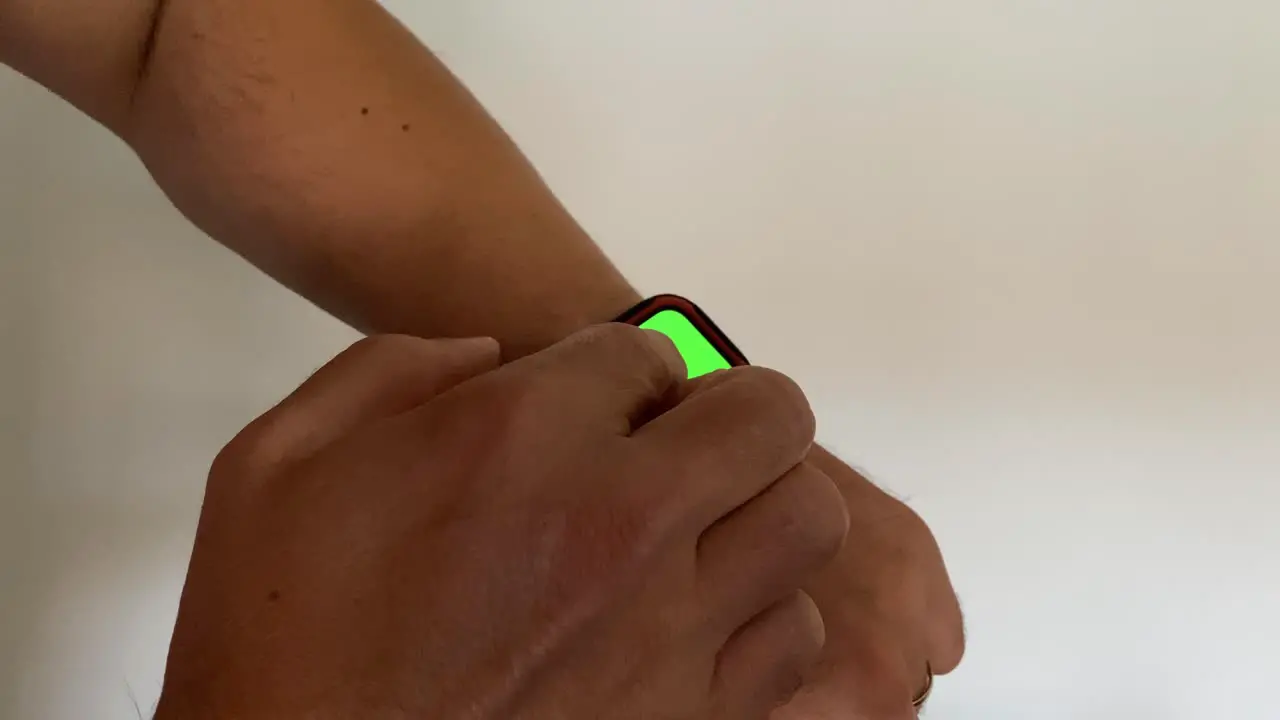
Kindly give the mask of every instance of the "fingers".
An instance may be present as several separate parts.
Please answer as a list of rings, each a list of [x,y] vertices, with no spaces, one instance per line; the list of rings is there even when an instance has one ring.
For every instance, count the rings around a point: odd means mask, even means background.
[[[811,598],[803,592],[797,591],[758,615],[740,629],[724,646],[719,656],[713,683],[713,705],[723,711],[717,716],[750,720],[764,720],[775,707],[784,703],[800,689],[806,671],[818,661],[825,641],[825,632],[821,614]]]
[[[804,458],[814,440],[815,420],[807,400],[796,384],[784,375],[763,368],[741,367],[706,376],[685,399],[635,432],[632,438],[651,452],[671,459],[670,487],[661,488],[668,498],[681,504],[678,514],[699,525],[699,532],[765,490]]]
[[[489,337],[458,340],[428,340],[402,335],[387,335],[364,338],[325,365],[283,401],[244,430],[235,445],[251,444],[252,463],[260,468],[307,457],[360,425],[399,414],[422,404],[459,383],[497,367],[500,353],[498,343]]]
[[[927,670],[925,665],[907,661],[895,631],[880,618],[868,623],[859,623],[853,635],[849,626],[842,627],[841,609],[828,608],[824,617],[831,639],[818,666],[813,667],[805,679],[804,688],[792,698],[786,707],[777,711],[771,720],[809,720],[813,718],[842,717],[871,718],[878,720],[914,720],[918,713],[911,703],[927,685]]]
[[[682,358],[670,339],[659,333],[623,324],[612,323],[589,328],[552,347],[505,366],[494,380],[510,397],[523,397],[531,407],[545,415],[554,408],[560,432],[573,432],[587,426],[594,432],[628,435],[651,414],[655,405],[671,397],[688,375]]]
[[[896,595],[891,601],[895,610],[917,619],[909,625],[914,635],[908,653],[922,665],[927,660],[935,675],[944,675],[955,669],[963,658],[965,647],[963,614],[937,542],[928,526],[917,513],[824,449],[815,447],[807,460],[836,480],[851,517],[851,534],[862,538],[858,546],[845,549],[852,577],[875,577],[884,571],[871,570],[885,558],[912,558],[910,566],[924,569],[895,581]]]
[[[698,575],[699,593],[710,615],[726,623],[721,629],[727,635],[748,619],[800,587],[839,554],[849,527],[849,518],[842,497],[830,479],[808,463],[801,463],[761,494],[707,530],[700,540],[698,550]]]

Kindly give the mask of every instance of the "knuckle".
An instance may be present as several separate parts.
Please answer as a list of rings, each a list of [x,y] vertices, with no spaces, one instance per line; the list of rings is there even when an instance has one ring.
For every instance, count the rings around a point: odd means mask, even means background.
[[[797,591],[784,601],[778,612],[777,621],[785,626],[779,634],[787,644],[785,648],[780,648],[782,661],[780,669],[787,676],[794,674],[799,678],[818,660],[825,645],[826,634],[824,622],[820,610],[810,596],[802,591]],[[799,687],[798,682],[795,688],[788,688],[794,691]]]
[[[813,442],[816,431],[816,420],[811,406],[804,392],[794,380],[782,373],[771,369],[753,366],[730,370],[737,373],[736,392],[745,410],[766,422],[771,432],[779,433],[790,443],[807,445]]]
[[[642,348],[649,347],[646,331],[636,326],[623,323],[603,323],[588,328],[581,334],[589,340],[610,348],[616,348],[620,351],[627,352],[638,352]]]
[[[653,349],[646,337],[645,331],[638,327],[621,323],[606,323],[589,327],[576,334],[571,342],[578,347],[610,356],[633,356],[653,353]]]
[[[267,414],[254,420],[232,439],[215,457],[209,472],[209,485],[220,487],[230,484],[241,485],[260,479],[269,474],[283,452],[274,438],[271,415]]]
[[[670,366],[655,343],[654,337],[657,333],[624,323],[606,323],[587,328],[573,338],[590,352],[602,355],[602,361],[614,366],[640,367],[646,379],[658,378],[671,374]]]
[[[664,392],[676,379],[676,369],[650,337],[656,334],[633,326],[617,323],[608,323],[584,329],[540,356],[538,360],[527,365],[527,370],[519,373],[519,382],[537,403],[556,402],[562,409],[576,407],[575,402],[585,399],[576,396],[585,387],[592,387],[595,391],[617,393],[618,397],[646,397]]]
[[[843,497],[829,478],[806,463],[793,470],[788,492],[784,495],[787,505],[787,537],[791,538],[792,549],[815,563],[825,563],[835,557],[843,547],[850,524],[848,513]]]

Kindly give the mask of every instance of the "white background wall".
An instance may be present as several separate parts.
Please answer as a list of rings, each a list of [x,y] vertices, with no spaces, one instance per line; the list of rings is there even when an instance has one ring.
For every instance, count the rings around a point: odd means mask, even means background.
[[[976,720],[1027,718],[1202,719],[1280,717],[1267,695],[1280,671],[1280,522],[1280,41],[1280,5],[1262,0],[1124,0],[919,2],[683,0],[426,3],[389,2],[469,83],[522,143],[601,243],[644,289],[696,296],[759,362],[789,371],[804,383],[819,409],[824,439],[919,507],[942,541],[968,614],[972,647],[961,672],[939,682],[931,717]],[[128,720],[155,699],[207,464],[223,441],[353,338],[348,331],[266,281],[184,224],[118,143],[25,81],[0,72],[0,718]]]

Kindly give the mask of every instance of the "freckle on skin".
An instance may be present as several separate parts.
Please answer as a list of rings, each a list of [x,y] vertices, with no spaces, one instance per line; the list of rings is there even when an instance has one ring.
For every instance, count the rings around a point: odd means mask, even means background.
[[[364,115],[368,115],[370,111],[368,107],[363,107],[361,110],[361,114]]]
[[[268,601],[273,602],[278,601],[280,597],[280,592],[277,590],[272,590],[268,595]]]
[[[407,132],[411,129],[409,124],[405,124],[403,125],[402,126],[402,131]]]

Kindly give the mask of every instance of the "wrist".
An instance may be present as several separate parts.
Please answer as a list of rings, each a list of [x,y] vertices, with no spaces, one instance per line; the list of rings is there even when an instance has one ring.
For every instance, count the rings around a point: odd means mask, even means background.
[[[502,343],[503,362],[508,362],[544,349],[587,327],[612,321],[644,297],[615,271],[595,282],[578,286],[577,292],[557,293],[536,309],[530,308],[522,318],[523,327]]]

